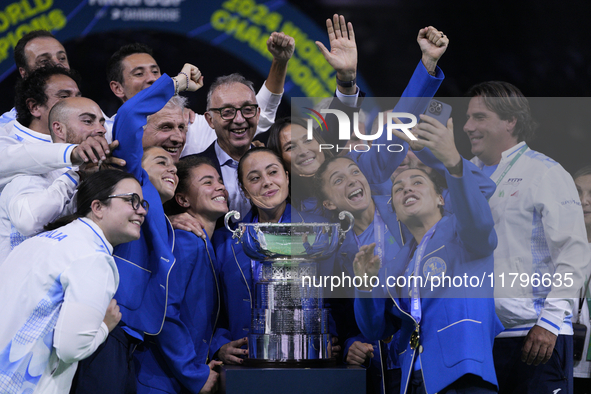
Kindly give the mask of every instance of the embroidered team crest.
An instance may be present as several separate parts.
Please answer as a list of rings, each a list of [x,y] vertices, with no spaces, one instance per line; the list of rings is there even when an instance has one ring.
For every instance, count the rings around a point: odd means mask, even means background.
[[[431,280],[435,276],[441,276],[441,274],[445,274],[447,267],[445,262],[442,258],[438,257],[431,257],[424,263],[423,268],[423,275],[426,279],[427,277]]]

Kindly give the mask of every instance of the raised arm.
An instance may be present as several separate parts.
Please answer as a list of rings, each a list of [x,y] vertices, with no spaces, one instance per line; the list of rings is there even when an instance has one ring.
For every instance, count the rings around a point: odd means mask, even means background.
[[[116,156],[126,161],[126,169],[131,173],[136,176],[142,185],[148,180],[147,174],[141,169],[141,161],[143,154],[142,138],[147,116],[151,115],[162,109],[174,94],[180,91],[195,91],[203,85],[203,79],[198,69],[190,64],[185,64],[179,76],[172,78],[164,74],[150,87],[141,91],[122,105],[115,119],[113,130],[113,140],[119,140],[119,147],[116,151]]]
[[[47,173],[53,170],[72,166],[71,156],[72,151],[77,145],[67,144],[51,144],[47,143],[35,144],[25,144],[9,137],[0,137],[0,154],[3,158],[0,161],[0,190],[13,179],[20,174],[29,175],[38,175]]]
[[[116,151],[117,155],[126,161],[126,169],[138,179],[142,185],[148,181],[148,175],[142,170],[141,163],[143,152],[142,139],[147,116],[154,114],[164,107],[168,101],[175,93],[175,85],[172,79],[164,74],[148,88],[141,91],[121,106],[115,119],[113,130],[113,139],[119,141],[119,147]]]
[[[294,53],[295,47],[295,39],[283,33],[273,32],[267,41],[267,48],[273,57],[271,66],[265,85],[270,92],[274,94],[282,94],[284,89],[284,85],[287,72],[288,63]]]
[[[443,72],[437,65],[438,61],[445,52],[450,40],[440,31],[430,26],[420,30],[416,38],[422,53],[422,57],[402,95],[392,112],[410,113],[417,117],[424,113],[430,101],[437,91],[444,78]],[[394,155],[383,154],[378,156],[375,152],[360,160],[360,167],[364,173],[369,173],[368,181],[372,183],[383,183],[392,174],[404,159],[408,148],[404,134],[393,132],[393,141],[387,141],[387,134],[385,129],[381,137],[373,143],[380,144],[402,144],[403,150]],[[404,119],[402,123],[409,123],[410,119]]]
[[[357,49],[353,27],[351,22],[346,23],[344,16],[335,14],[332,19],[327,19],[326,24],[330,47],[329,51],[322,42],[316,40],[316,44],[328,62],[336,72],[337,84],[337,88],[339,92],[345,95],[354,95],[357,91],[356,79],[357,69]]]
[[[267,79],[257,94],[256,99],[261,111],[256,134],[266,131],[275,121],[276,113],[283,94],[288,64],[295,50],[295,40],[282,32],[273,32],[267,41],[267,49],[273,58]]]
[[[421,123],[418,124],[415,130],[416,135],[422,137],[420,140],[410,142],[416,156],[426,165],[436,170],[443,176],[454,171],[461,173],[464,165],[470,171],[483,196],[488,200],[493,194],[496,189],[495,183],[491,181],[489,177],[482,173],[478,167],[469,161],[462,160],[455,146],[453,134],[453,121],[450,117],[446,126],[442,125],[439,121],[427,115],[420,115]],[[442,156],[441,151],[450,153],[446,156]],[[435,149],[432,152],[430,148]],[[442,162],[444,159],[447,163]]]
[[[39,176],[26,176],[18,177],[8,184],[3,191],[3,199],[8,198],[8,217],[12,225],[24,236],[32,236],[43,230],[44,225],[65,214],[66,207],[70,202],[76,190],[80,177],[71,169],[55,179],[48,187],[46,183],[39,183]]]
[[[415,132],[421,138],[411,144],[418,148],[429,148],[434,158],[440,162],[437,166],[445,168],[444,174],[447,181],[452,209],[457,219],[457,225],[456,229],[465,248],[472,253],[479,256],[486,256],[493,252],[497,244],[497,239],[491,211],[487,199],[486,190],[495,190],[495,183],[471,167],[468,161],[461,157],[455,146],[453,134],[453,121],[449,118],[447,128],[434,118],[424,115],[420,115],[424,123],[419,124]]]

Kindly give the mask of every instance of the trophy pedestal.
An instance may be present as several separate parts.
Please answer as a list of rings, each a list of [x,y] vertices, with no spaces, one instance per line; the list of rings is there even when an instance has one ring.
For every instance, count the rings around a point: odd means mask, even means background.
[[[342,394],[349,393],[366,394],[366,370],[361,367],[345,366],[318,368],[306,368],[293,366],[289,368],[259,367],[248,367],[224,365],[221,369],[219,394],[250,394],[271,393],[294,394],[308,393],[329,394]]]

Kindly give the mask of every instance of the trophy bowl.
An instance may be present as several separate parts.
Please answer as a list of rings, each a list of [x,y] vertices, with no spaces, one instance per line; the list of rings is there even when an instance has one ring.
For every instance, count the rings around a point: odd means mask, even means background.
[[[329,329],[330,311],[324,307],[324,300],[322,289],[303,280],[321,274],[320,268],[332,273],[332,257],[348,231],[353,227],[354,219],[349,212],[344,211],[339,214],[339,220],[349,219],[348,229],[342,230],[340,223],[238,223],[235,230],[230,229],[229,222],[231,218],[240,219],[240,214],[234,210],[225,215],[225,226],[241,244],[245,253],[251,260],[252,287],[254,294],[251,310],[251,323],[248,337],[249,357],[243,365],[276,367],[303,366],[325,366],[334,364]]]
[[[308,260],[325,259],[333,254],[345,235],[353,226],[353,216],[348,212],[344,211],[339,214],[339,220],[349,219],[350,224],[346,230],[341,230],[340,223],[238,223],[236,230],[232,230],[229,225],[230,218],[240,219],[240,213],[236,211],[229,211],[225,217],[225,227],[233,233],[233,238],[237,238],[241,242],[245,254],[253,260],[262,261],[301,260]]]

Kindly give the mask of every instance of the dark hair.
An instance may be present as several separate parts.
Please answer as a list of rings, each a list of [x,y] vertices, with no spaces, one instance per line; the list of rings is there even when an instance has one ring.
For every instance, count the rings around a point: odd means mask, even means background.
[[[131,43],[133,44],[124,45],[112,55],[107,64],[106,73],[108,82],[115,81],[122,84],[124,80],[123,75],[123,68],[122,63],[125,58],[133,54],[144,53],[153,57],[153,50],[147,45],[140,43]]]
[[[573,180],[575,180],[580,177],[583,176],[587,175],[591,175],[591,165],[586,165],[575,172],[573,176]]]
[[[21,67],[25,69],[27,74],[32,71],[29,70],[25,54],[25,46],[32,40],[41,37],[45,37],[52,38],[57,40],[53,34],[46,30],[34,30],[22,36],[14,48],[14,58],[16,65],[17,69]]]
[[[275,152],[281,157],[283,153],[283,148],[280,141],[280,134],[283,129],[290,125],[295,124],[307,129],[307,125],[303,118],[287,116],[279,119],[269,128],[269,138],[267,142],[267,147]],[[313,128],[313,138],[320,144],[326,144],[324,140],[317,130]],[[326,160],[327,159],[333,157],[333,153],[329,150],[323,151]],[[291,173],[291,168],[286,170]]]
[[[318,207],[322,207],[324,202],[328,197],[324,191],[324,182],[322,178],[324,174],[327,170],[329,165],[333,162],[339,159],[347,160],[357,165],[359,164],[347,156],[336,156],[326,160],[321,164],[313,178],[314,190],[316,195]]]
[[[237,172],[238,181],[240,186],[243,191],[244,189],[244,185],[242,179],[244,175],[243,171],[244,163],[249,156],[255,153],[260,152],[266,152],[271,154],[277,158],[282,167],[284,171],[286,171],[284,163],[280,155],[279,155],[274,151],[266,147],[254,147],[246,152],[241,158],[238,165]]]
[[[280,140],[280,134],[283,129],[292,124],[297,124],[305,128],[307,127],[301,118],[287,116],[282,118],[277,119],[269,129],[269,137],[267,143],[267,147],[275,152],[281,156],[283,152]]]
[[[33,116],[29,110],[27,103],[27,99],[33,99],[37,105],[44,105],[48,102],[48,97],[45,91],[50,78],[55,75],[64,75],[71,78],[79,87],[80,83],[80,79],[77,73],[71,70],[67,70],[60,66],[45,66],[37,69],[30,73],[26,78],[18,80],[15,89],[15,107],[17,114],[17,121],[27,128],[33,120]]]
[[[176,165],[177,169],[177,174],[179,181],[175,193],[175,195],[179,193],[187,193],[191,182],[191,170],[202,165],[208,165],[215,168],[212,162],[209,158],[196,155],[191,155],[181,158]],[[168,215],[173,215],[183,213],[187,211],[187,208],[181,206],[177,203],[175,198],[170,199],[164,205],[165,213]]]
[[[120,170],[110,169],[106,169],[94,173],[79,184],[76,196],[76,201],[77,211],[73,214],[62,217],[44,226],[44,230],[50,231],[68,224],[73,221],[79,218],[86,217],[92,210],[91,205],[93,201],[98,200],[102,202],[106,205],[109,205],[110,201],[107,197],[113,193],[117,185],[121,180],[128,179],[138,180],[131,174]]]
[[[410,170],[417,170],[423,172],[427,177],[433,184],[436,194],[442,196],[443,194],[443,190],[447,188],[447,184],[445,178],[440,174],[436,171],[431,171],[431,173],[427,172],[422,168],[415,167],[411,168],[408,168],[400,172],[392,182],[393,185],[395,180],[403,173]],[[439,208],[441,215],[444,216],[444,207],[442,204]],[[393,200],[392,200],[392,208],[394,211]]]
[[[141,160],[141,164],[143,165],[143,161],[147,158],[147,155],[151,150],[156,149],[160,149],[165,150],[162,146],[156,145],[150,145],[152,146],[143,147],[143,152]]]
[[[490,111],[495,112],[501,120],[508,120],[515,119],[516,123],[514,133],[519,142],[524,141],[527,143],[533,139],[535,130],[538,126],[532,117],[528,100],[517,87],[509,83],[500,81],[490,81],[477,84],[471,87],[466,95],[469,97],[481,96],[485,105]]]
[[[244,173],[243,172],[244,163],[249,156],[255,153],[260,152],[266,152],[271,154],[276,157],[278,161],[283,169],[283,171],[286,171],[285,164],[280,156],[274,151],[266,147],[254,147],[246,152],[241,158],[239,162],[237,170],[237,174],[238,182],[240,187],[243,192],[245,191],[243,180]],[[257,208],[251,201],[251,206],[253,211],[257,212]],[[290,202],[290,194],[288,194],[287,201]]]

